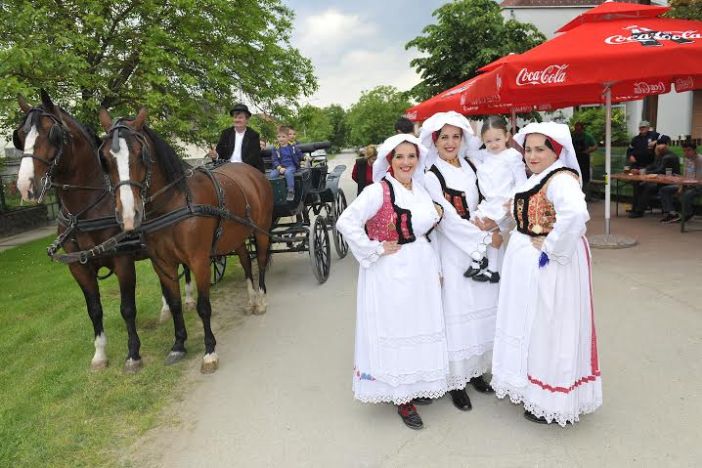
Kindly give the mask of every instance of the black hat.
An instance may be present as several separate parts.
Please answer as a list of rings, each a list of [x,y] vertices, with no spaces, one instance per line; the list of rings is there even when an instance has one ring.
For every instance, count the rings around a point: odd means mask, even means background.
[[[670,145],[671,141],[670,137],[666,135],[660,135],[657,140],[657,144],[663,144]]]
[[[251,113],[246,105],[240,103],[236,103],[230,111],[230,116],[232,116],[236,113],[242,112],[246,114],[248,119],[249,118],[250,118],[252,114]]]

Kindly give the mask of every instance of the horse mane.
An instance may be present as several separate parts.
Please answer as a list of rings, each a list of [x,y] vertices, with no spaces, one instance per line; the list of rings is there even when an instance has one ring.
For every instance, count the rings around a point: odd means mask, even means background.
[[[173,183],[176,189],[184,193],[187,189],[187,185],[185,177],[185,165],[172,147],[167,143],[154,131],[147,126],[143,126],[143,133],[151,140],[152,146],[155,153],[155,158],[164,172],[165,177],[168,184]]]
[[[71,123],[82,133],[84,137],[95,151],[101,144],[101,140],[93,129],[84,125],[76,119],[70,114],[61,107],[56,106],[62,119]],[[41,107],[43,108],[43,104]]]

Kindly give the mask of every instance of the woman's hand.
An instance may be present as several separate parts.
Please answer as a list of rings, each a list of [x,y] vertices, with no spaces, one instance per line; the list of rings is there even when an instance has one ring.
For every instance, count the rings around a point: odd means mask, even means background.
[[[496,222],[491,219],[487,218],[478,218],[474,221],[475,225],[481,230],[484,231],[489,231],[497,228],[497,226]]]
[[[500,232],[495,230],[492,234],[492,239],[491,246],[497,249],[501,246],[503,242],[503,238]]]
[[[397,242],[398,241],[383,241],[382,243],[383,249],[383,253],[380,255],[390,255],[395,253],[399,251],[401,247]]]
[[[537,236],[539,237],[531,237],[531,242],[532,244],[537,250],[541,251],[542,249],[545,237],[541,236]]]

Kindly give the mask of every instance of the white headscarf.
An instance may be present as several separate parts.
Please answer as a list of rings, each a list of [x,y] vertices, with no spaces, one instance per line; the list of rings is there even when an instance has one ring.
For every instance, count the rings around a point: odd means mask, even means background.
[[[563,147],[558,157],[564,166],[577,170],[582,181],[582,176],[573,145],[570,130],[567,125],[553,122],[544,122],[542,123],[531,123],[522,128],[513,138],[523,149],[527,135],[534,133],[542,134],[553,139]]]
[[[461,145],[458,152],[459,156],[464,155],[468,150],[472,149],[471,144],[475,138],[475,134],[470,126],[469,121],[462,115],[454,111],[440,112],[433,115],[424,122],[421,129],[420,138],[422,144],[428,148],[428,154],[425,166],[428,170],[435,163],[439,156],[438,151],[432,137],[433,133],[440,130],[446,125],[451,125],[460,128],[463,134]]]
[[[420,179],[423,175],[423,170],[427,154],[427,148],[422,144],[418,138],[410,134],[397,134],[390,137],[383,142],[378,149],[378,155],[376,160],[373,164],[373,182],[379,182],[385,176],[391,164],[387,160],[387,155],[391,153],[397,146],[404,142],[408,142],[417,146],[419,150],[418,160],[418,164],[413,175],[413,179]]]

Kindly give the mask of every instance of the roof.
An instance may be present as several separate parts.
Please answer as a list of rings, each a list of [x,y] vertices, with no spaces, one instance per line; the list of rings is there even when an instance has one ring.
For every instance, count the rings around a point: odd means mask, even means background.
[[[500,5],[501,8],[527,8],[580,7],[592,7],[604,3],[604,0],[504,0]],[[636,0],[617,0],[624,3],[643,3]]]

